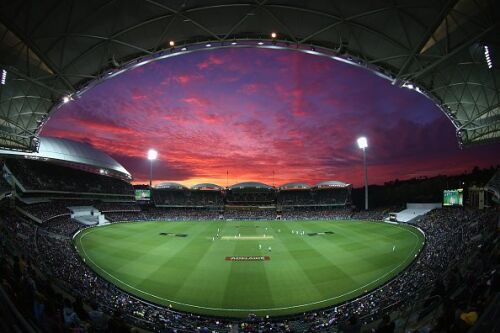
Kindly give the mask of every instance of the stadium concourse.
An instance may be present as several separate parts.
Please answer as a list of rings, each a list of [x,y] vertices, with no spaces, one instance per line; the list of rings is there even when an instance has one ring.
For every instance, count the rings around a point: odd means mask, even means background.
[[[273,318],[253,316],[242,319],[202,316],[156,305],[137,298],[104,279],[85,264],[75,249],[72,238],[78,232],[89,227],[72,220],[67,206],[91,206],[103,213],[112,224],[127,221],[205,221],[258,220],[291,223],[295,220],[306,221],[366,220],[375,223],[384,219],[395,207],[383,207],[368,211],[358,211],[351,206],[351,186],[341,182],[324,182],[314,186],[300,183],[288,184],[276,188],[260,183],[239,183],[225,189],[213,184],[202,184],[189,188],[173,183],[164,183],[153,188],[137,186],[138,191],[152,191],[150,200],[135,196],[134,188],[116,165],[106,174],[100,169],[81,161],[78,165],[46,157],[41,159],[7,158],[2,161],[0,233],[0,266],[2,270],[2,310],[12,314],[2,322],[2,331],[11,331],[14,326],[23,331],[41,330],[47,332],[74,331],[103,332],[121,332],[140,329],[156,332],[327,332],[334,330],[352,332],[374,330],[382,332],[425,329],[440,332],[464,332],[475,325],[493,325],[482,317],[488,318],[493,297],[498,297],[500,246],[498,239],[499,205],[482,210],[458,207],[432,209],[419,219],[416,225],[425,235],[425,245],[417,259],[389,282],[344,303],[291,316]],[[498,172],[488,184],[495,189]]]

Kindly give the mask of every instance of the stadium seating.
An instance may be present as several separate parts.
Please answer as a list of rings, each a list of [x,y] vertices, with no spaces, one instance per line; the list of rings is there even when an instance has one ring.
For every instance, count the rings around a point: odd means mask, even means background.
[[[10,159],[5,162],[7,167],[23,188],[27,191],[47,191],[58,192],[81,193],[133,195],[133,187],[127,182],[112,177],[108,177],[83,171],[62,166],[56,164],[37,161],[18,159]]]
[[[460,208],[432,210],[417,225],[426,233],[426,244],[419,258],[405,271],[386,285],[359,298],[333,308],[309,313],[286,320],[268,320],[264,318],[250,318],[237,323],[249,331],[284,332],[295,330],[314,332],[326,332],[348,328],[354,315],[361,324],[372,322],[386,313],[397,309],[394,315],[405,316],[422,310],[427,306],[426,299],[438,299],[437,304],[431,303],[437,314],[446,320],[459,303],[464,314],[472,306],[480,315],[484,306],[478,306],[478,299],[482,302],[492,297],[494,289],[485,286],[498,285],[498,270],[494,270],[492,264],[499,259],[499,245],[495,240],[495,231],[498,220],[498,211],[490,210],[482,212]],[[208,331],[229,332],[231,321],[191,315],[153,306],[130,296],[113,285],[102,279],[80,260],[69,237],[81,227],[66,217],[58,217],[37,227],[16,214],[6,213],[0,216],[0,233],[3,237],[0,243],[1,265],[7,294],[30,320],[52,331],[52,322],[32,315],[33,304],[44,304],[51,311],[74,312],[79,319],[71,324],[73,329],[96,325],[90,320],[86,309],[101,309],[106,327],[117,325],[127,331],[126,324],[152,330],[161,326],[168,331],[187,332],[199,332],[201,327],[206,327]],[[151,208],[145,211],[121,213],[148,218],[185,215],[192,219],[195,214],[206,217],[210,214],[207,210]],[[451,316],[453,322],[445,324],[459,332],[460,317]],[[72,305],[70,301],[62,302],[62,296],[67,294],[78,296]],[[323,211],[317,210],[318,218],[322,217]],[[447,307],[440,307],[446,298]],[[438,326],[443,320],[430,323]],[[19,271],[13,267],[26,267]],[[118,307],[121,313],[113,312]],[[26,281],[32,281],[30,288]],[[35,269],[42,274],[34,274]],[[57,304],[47,304],[48,300]],[[16,290],[24,291],[17,295]]]
[[[161,189],[155,188],[152,193],[153,199],[156,206],[175,207],[221,207],[223,203],[223,199],[221,191],[181,189],[183,190],[173,189]]]

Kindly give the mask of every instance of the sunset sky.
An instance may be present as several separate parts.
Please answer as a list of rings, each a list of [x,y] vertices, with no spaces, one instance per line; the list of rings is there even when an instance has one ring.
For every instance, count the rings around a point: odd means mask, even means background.
[[[402,179],[418,176],[459,173],[476,165],[485,166],[500,164],[500,144],[475,146],[460,151],[451,123],[432,102],[416,92],[393,86],[387,81],[366,70],[325,58],[291,51],[248,48],[239,50],[234,48],[198,52],[154,62],[108,80],[57,111],[43,129],[42,135],[66,138],[86,142],[114,157],[132,174],[135,183],[146,183],[149,178],[149,161],[145,158],[148,148],[155,148],[159,153],[159,160],[154,163],[154,183],[174,181],[189,185],[204,182],[212,182],[225,186],[227,170],[230,184],[243,181],[259,181],[271,184],[279,185],[293,181],[301,181],[313,184],[325,180],[341,180],[359,187],[362,183],[362,155],[356,144],[356,138],[362,134],[368,137],[369,183],[380,183],[397,178]]]

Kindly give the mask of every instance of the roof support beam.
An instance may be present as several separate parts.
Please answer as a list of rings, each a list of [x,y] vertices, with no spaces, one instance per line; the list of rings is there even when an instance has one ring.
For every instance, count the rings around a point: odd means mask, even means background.
[[[457,54],[465,48],[469,46],[494,29],[499,23],[495,23],[490,26],[468,40],[464,42],[455,48],[450,52],[443,56],[439,59],[427,66],[421,70],[415,73],[410,74],[407,78],[413,80],[417,79],[444,62]]]
[[[66,79],[61,71],[52,62],[49,58],[44,55],[46,54],[40,51],[32,39],[28,36],[23,35],[18,32],[17,26],[8,20],[2,15],[1,20],[6,26],[10,30],[21,40],[29,47],[29,49],[34,51],[37,57],[49,67],[71,92],[75,92],[75,87]],[[6,21],[9,24],[5,24]]]
[[[427,41],[431,38],[433,34],[448,14],[451,8],[453,8],[457,1],[458,0],[448,0],[445,6],[444,6],[435,20],[428,28],[422,38],[420,42],[414,46],[398,73],[396,75],[396,79],[400,79],[401,75],[406,71],[408,67],[413,61],[422,48],[426,45]]]

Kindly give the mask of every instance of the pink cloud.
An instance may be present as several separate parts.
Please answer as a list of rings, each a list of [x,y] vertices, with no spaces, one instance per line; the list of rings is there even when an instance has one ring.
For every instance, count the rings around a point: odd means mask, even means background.
[[[366,134],[370,141],[368,156],[370,182],[379,183],[395,178],[403,179],[414,175],[462,171],[473,164],[500,163],[498,154],[488,154],[488,148],[458,150],[453,127],[432,104],[397,88],[367,72],[326,59],[284,51],[236,49],[194,53],[146,66],[105,82],[55,113],[42,133],[87,142],[111,155],[124,164],[139,182],[148,178],[148,164],[144,156],[146,147],[155,147],[161,154],[155,169],[158,179],[191,182],[197,179],[206,179],[226,185],[226,169],[230,174],[230,182],[253,180],[271,183],[274,169],[276,185],[291,181],[305,181],[311,184],[328,179],[342,180],[357,185],[362,184],[362,157],[355,145],[356,136]],[[208,78],[201,70],[216,68]]]
[[[202,70],[206,69],[210,67],[222,65],[224,62],[224,60],[220,57],[217,56],[213,54],[210,54],[205,60],[197,64],[198,69]]]

